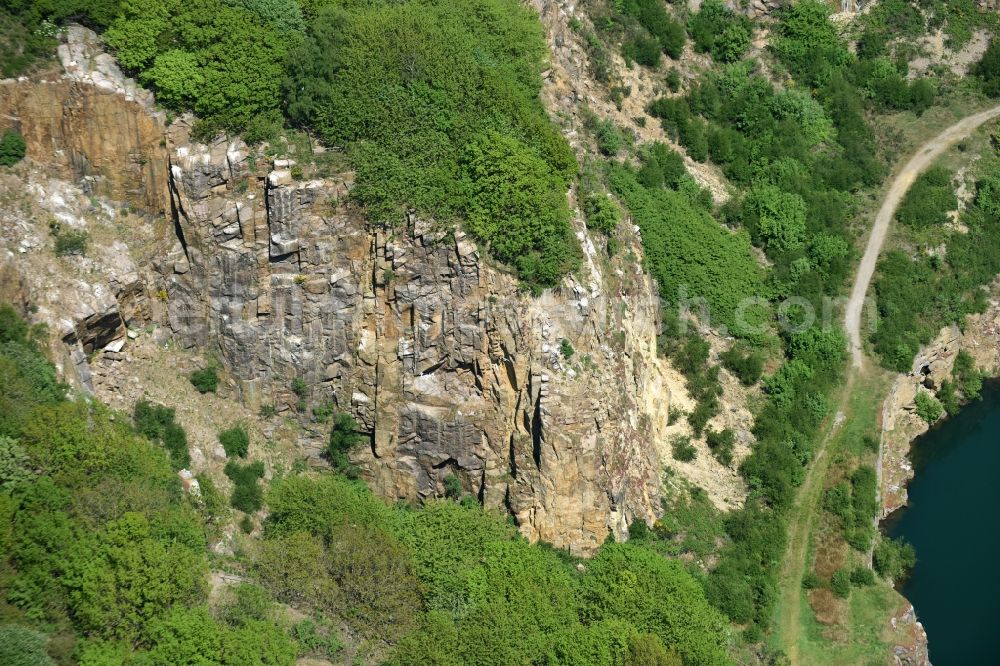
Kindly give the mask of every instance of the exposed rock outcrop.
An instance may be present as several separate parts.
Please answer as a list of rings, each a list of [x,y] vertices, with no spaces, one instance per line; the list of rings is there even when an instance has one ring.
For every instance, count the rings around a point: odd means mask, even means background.
[[[13,126],[27,138],[28,158],[45,165],[52,175],[74,182],[80,181],[86,192],[129,204],[156,213],[168,210],[166,167],[168,161],[163,140],[164,114],[154,109],[152,95],[124,77],[110,55],[103,53],[97,37],[89,30],[75,26],[68,28],[67,41],[58,48],[64,73],[41,81],[22,79],[0,81],[0,129]]]

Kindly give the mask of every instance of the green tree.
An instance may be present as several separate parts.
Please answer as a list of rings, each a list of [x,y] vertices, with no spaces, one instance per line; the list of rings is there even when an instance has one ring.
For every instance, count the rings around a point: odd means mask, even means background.
[[[781,252],[801,247],[805,238],[806,226],[806,203],[798,194],[785,192],[769,183],[753,186],[744,203],[744,208],[751,233],[760,239],[765,248],[773,252]]]
[[[850,575],[846,569],[841,568],[835,571],[831,578],[830,587],[836,596],[844,598],[849,597],[851,584]]]
[[[336,583],[328,574],[328,556],[325,550],[323,539],[304,532],[293,533],[270,537],[258,544],[253,559],[253,571],[261,582],[282,602],[295,605],[310,605],[327,609],[334,609],[338,592]]]
[[[873,552],[873,564],[876,572],[888,579],[895,581],[901,580],[916,563],[916,555],[913,546],[901,539],[880,538]]]

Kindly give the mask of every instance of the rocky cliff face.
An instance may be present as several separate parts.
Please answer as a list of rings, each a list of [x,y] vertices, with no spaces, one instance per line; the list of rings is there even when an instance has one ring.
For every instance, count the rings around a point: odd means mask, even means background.
[[[524,295],[509,274],[485,260],[469,237],[410,217],[394,229],[373,229],[348,202],[352,174],[305,181],[292,161],[265,159],[240,142],[223,140],[208,146],[191,143],[183,120],[165,130],[147,95],[123,78],[85,30],[73,30],[61,52],[66,74],[53,82],[4,81],[0,112],[26,135],[32,167],[75,183],[72,195],[33,171],[24,180],[38,180],[38,214],[27,218],[14,210],[4,221],[5,269],[26,277],[31,298],[43,306],[34,318],[52,323],[72,358],[64,367],[88,390],[90,356],[99,353],[128,361],[129,331],[155,324],[177,345],[219,357],[234,396],[253,409],[269,404],[302,422],[297,452],[318,458],[327,433],[307,419],[312,407],[329,404],[355,415],[370,440],[355,460],[371,487],[388,498],[417,499],[442,494],[444,478],[453,474],[488,507],[511,512],[526,535],[587,554],[612,533],[621,538],[630,520],[656,517],[671,391],[679,381],[654,351],[659,302],[654,285],[640,270],[637,238],[631,237],[633,253],[610,260],[597,250],[578,219],[578,234],[587,257],[583,269],[537,299]],[[45,272],[48,214],[92,231],[89,256]],[[166,221],[138,220],[92,199],[87,216],[60,210],[72,199],[77,211],[87,208],[87,193],[130,203],[152,213],[167,211]],[[127,246],[97,232],[118,225]]]
[[[511,276],[487,263],[469,238],[409,217],[398,230],[371,229],[346,201],[351,175],[308,181],[294,180],[288,160],[262,161],[238,141],[199,146],[188,143],[181,125],[171,131],[171,189],[177,240],[170,253],[156,265],[166,296],[169,328],[183,346],[218,349],[246,404],[271,404],[290,414],[306,405],[331,403],[353,414],[369,435],[369,444],[355,459],[374,489],[388,498],[411,499],[443,494],[445,477],[453,475],[488,507],[511,511],[527,536],[588,552],[611,531],[621,536],[630,520],[654,517],[660,480],[655,422],[664,423],[669,397],[655,351],[658,300],[651,284],[634,264],[604,275],[585,233],[579,232],[590,259],[586,273],[535,299],[522,295]],[[308,388],[296,395],[291,384],[297,378]],[[321,433],[309,446],[317,452],[324,442]]]

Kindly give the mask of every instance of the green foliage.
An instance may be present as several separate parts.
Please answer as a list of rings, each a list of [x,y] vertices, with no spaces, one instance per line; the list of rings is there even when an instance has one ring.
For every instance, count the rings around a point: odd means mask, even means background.
[[[159,441],[169,452],[171,461],[176,469],[186,468],[190,463],[190,457],[185,430],[174,421],[175,409],[151,403],[143,399],[136,403],[133,413],[133,418],[137,432],[155,441]]]
[[[5,130],[0,137],[0,166],[9,167],[19,162],[26,155],[26,144],[22,135],[16,131],[12,130]]]
[[[298,656],[313,656],[330,659],[334,658],[336,654],[342,650],[344,646],[337,636],[332,627],[322,624],[308,618],[293,625],[291,629],[291,635],[299,647]]]
[[[125,513],[123,517],[110,523],[101,531],[90,535],[73,544],[68,552],[63,584],[67,590],[69,608],[75,620],[83,630],[108,638],[130,638],[146,630],[150,621],[176,604],[192,603],[203,597],[206,591],[205,578],[207,571],[203,542],[200,538],[200,530],[190,531],[190,542],[178,540],[165,525],[157,525],[138,513]]]
[[[711,308],[712,325],[725,324],[736,333],[735,310],[742,298],[762,292],[763,286],[761,269],[750,253],[749,238],[745,233],[732,234],[718,225],[707,211],[692,203],[684,194],[668,190],[647,188],[638,181],[635,173],[623,167],[613,167],[610,176],[612,190],[628,207],[635,222],[641,228],[645,266],[657,281],[662,295],[669,301],[684,287],[693,296],[705,298]]]
[[[701,4],[699,11],[691,15],[688,22],[688,30],[698,51],[711,53],[716,60],[726,63],[738,61],[750,45],[751,37],[751,24],[748,18],[731,10],[719,0],[708,0]]]
[[[309,389],[308,384],[300,377],[295,377],[292,381],[290,387],[292,391],[298,398],[303,399],[308,395]]]
[[[850,574],[850,581],[853,586],[858,587],[867,587],[873,585],[875,581],[874,572],[866,566],[859,566],[854,567]]]
[[[69,256],[73,255],[80,256],[85,255],[88,241],[88,234],[84,231],[70,230],[66,230],[55,233],[54,253],[58,256]]]
[[[256,576],[277,599],[284,603],[325,608],[334,608],[338,592],[337,585],[327,574],[327,557],[324,547],[324,540],[305,532],[292,532],[287,534],[271,535],[258,545],[252,561],[252,570]]]
[[[563,338],[560,343],[560,353],[566,360],[570,360],[573,356],[575,352],[574,348],[570,342],[567,338]]]
[[[980,399],[983,382],[983,374],[975,369],[974,360],[969,352],[963,349],[957,353],[953,366],[953,375],[958,383],[964,399],[968,401]]]
[[[706,435],[706,441],[714,457],[724,466],[731,466],[733,461],[733,452],[735,444],[735,434],[727,428],[721,431],[708,431]]]
[[[357,3],[346,9],[331,6],[318,12],[306,39],[290,56],[285,91],[291,121],[313,127],[328,144],[345,147],[356,167],[359,181],[352,195],[366,207],[370,220],[397,225],[406,209],[444,222],[466,217],[471,229],[498,259],[515,266],[526,283],[549,287],[578,261],[575,240],[570,233],[564,191],[577,166],[571,150],[546,117],[537,99],[545,50],[541,26],[531,12],[512,0],[453,0],[443,3],[424,0],[406,3]]]
[[[916,555],[912,546],[901,539],[895,539],[881,538],[876,545],[873,554],[873,563],[875,571],[883,577],[897,582],[908,573],[916,563]]]
[[[468,148],[465,163],[470,199],[467,218],[470,230],[487,243],[491,253],[501,260],[517,267],[519,275],[530,283],[547,286],[555,284],[564,273],[579,262],[579,253],[569,222],[569,210],[566,202],[564,181],[527,145],[514,138],[497,133],[487,133],[474,140]]]
[[[639,182],[647,188],[656,188],[665,187],[677,190],[686,178],[689,178],[683,159],[678,153],[660,142],[654,142],[643,151],[642,158],[642,166],[637,175]]]
[[[223,666],[237,666],[243,664],[272,664],[276,666],[291,666],[295,660],[295,646],[286,634],[270,620],[254,619],[242,619],[240,624],[232,625],[216,621],[205,606],[190,608],[178,608],[152,623],[149,629],[151,649],[136,655],[133,661],[137,666],[152,666],[165,663],[188,664],[219,664]]]
[[[327,452],[329,458],[334,469],[351,477],[356,477],[356,470],[349,462],[349,454],[361,444],[363,440],[362,436],[358,433],[359,426],[353,417],[347,413],[340,413],[335,417],[333,426],[331,430]]]
[[[154,441],[158,441],[165,446],[176,469],[183,469],[191,463],[191,456],[188,451],[187,438],[183,428],[174,420],[174,409],[154,404],[146,400],[141,400],[136,403],[132,415],[136,431]]]
[[[609,235],[614,232],[622,217],[622,212],[619,206],[606,193],[596,190],[584,191],[581,187],[580,200],[588,228],[596,230]]]
[[[683,462],[692,462],[696,457],[697,451],[690,441],[689,437],[677,434],[672,437],[670,443],[673,459]]]
[[[177,111],[194,110],[201,118],[203,135],[220,130],[243,132],[248,141],[256,142],[267,136],[280,121],[281,86],[287,45],[297,41],[293,34],[283,33],[270,17],[264,16],[275,3],[248,0],[244,6],[222,0],[122,0],[120,12],[104,35],[124,68],[138,72],[138,80],[156,91],[158,100]]]
[[[444,485],[445,497],[456,501],[460,499],[462,494],[462,487],[460,479],[453,474],[449,474],[444,479],[443,483]]]
[[[846,45],[837,33],[835,26],[829,21],[830,7],[819,0],[807,0],[784,6],[780,12],[776,32],[777,38],[770,47],[795,77],[814,85],[824,82],[831,74],[831,70],[850,63],[851,57]]]
[[[896,213],[896,219],[901,223],[915,229],[920,229],[943,224],[948,221],[947,212],[957,209],[958,204],[950,172],[942,167],[932,167],[919,176],[905,196]]]
[[[981,311],[985,306],[979,286],[988,283],[1000,269],[1000,225],[976,207],[963,214],[963,220],[969,228],[969,234],[954,234],[949,239],[946,261],[926,256],[911,257],[901,251],[890,251],[881,259],[874,285],[879,315],[878,326],[871,337],[884,366],[903,372],[908,372],[919,347],[929,342],[943,326],[961,322],[967,314]]]
[[[241,665],[254,663],[290,665],[294,661],[295,649],[273,616],[262,617],[262,604],[240,593],[236,611],[227,606],[223,613],[226,624],[218,624],[201,605],[206,601],[208,565],[204,522],[184,495],[166,454],[97,402],[64,401],[52,367],[30,341],[31,329],[0,307],[0,352],[0,387],[18,386],[17,393],[0,393],[5,397],[17,396],[21,412],[17,418],[1,421],[9,430],[0,439],[3,480],[0,507],[6,529],[0,531],[3,570],[0,592],[19,622],[41,627],[59,637],[60,646],[77,640],[73,663],[91,666],[128,663],[145,666],[173,663]],[[45,637],[16,626],[0,628],[0,663],[50,664]],[[158,440],[173,422],[173,411],[141,401],[135,412],[136,429]],[[211,483],[202,477],[203,513],[212,515]],[[36,376],[34,382],[21,382],[21,368],[30,368]],[[22,483],[25,471],[32,475],[31,483]]]
[[[40,19],[27,15],[11,15],[8,10],[0,12],[0,78],[11,78],[27,74],[39,62],[53,55],[57,42],[52,34],[54,26],[42,23]]]
[[[648,37],[639,35],[623,44],[622,48],[623,54],[627,61],[633,60],[641,65],[654,68],[659,66],[661,55],[661,46],[658,40],[652,37]]]
[[[233,481],[234,487],[231,497],[231,503],[233,507],[249,514],[258,511],[263,505],[263,492],[258,482],[264,475],[264,465],[262,461],[256,461],[243,465],[230,460],[226,465],[224,471],[227,477]]]
[[[190,375],[190,381],[199,393],[213,393],[217,390],[219,379],[217,371],[214,365],[206,368],[195,371]]]
[[[801,196],[783,191],[774,185],[762,184],[754,187],[748,195],[743,207],[744,215],[743,221],[755,239],[759,239],[762,245],[772,254],[800,248],[805,240],[807,206]]]
[[[46,647],[48,640],[45,635],[29,628],[15,625],[0,626],[0,662],[7,666],[55,666],[55,662],[50,658],[46,651]]]
[[[835,595],[842,598],[846,598],[850,595],[851,581],[850,575],[846,569],[841,568],[837,570],[832,574],[830,582],[830,587]]]
[[[735,345],[728,350],[720,354],[720,359],[724,367],[733,372],[744,386],[751,386],[760,380],[764,367],[764,358],[761,353],[743,349],[740,345]]]
[[[809,570],[803,575],[802,584],[803,589],[809,590],[816,589],[822,586],[823,581],[813,570]]]
[[[302,9],[296,0],[234,0],[234,4],[241,5],[258,16],[267,24],[271,25],[281,34],[294,38],[296,33],[301,33],[305,31],[306,25]]]
[[[916,411],[917,415],[927,423],[932,424],[941,418],[944,413],[944,409],[941,404],[932,394],[924,392],[918,392],[915,399]]]
[[[581,582],[582,616],[591,621],[616,619],[628,621],[641,632],[657,635],[664,644],[676,650],[687,664],[730,664],[726,649],[726,624],[721,615],[709,605],[700,586],[684,569],[680,562],[663,558],[645,549],[628,544],[608,544],[590,561]]]
[[[239,456],[241,459],[246,457],[249,445],[249,437],[242,426],[237,426],[222,432],[218,436],[220,444],[222,445],[227,457]]]
[[[0,486],[11,491],[17,485],[27,483],[34,479],[34,473],[27,452],[19,445],[17,441],[0,434]]]
[[[271,484],[267,498],[269,513],[265,527],[267,535],[285,535],[297,532],[305,532],[324,538],[333,527],[349,523],[385,527],[392,522],[391,511],[368,491],[363,484],[339,476],[327,475],[315,479],[304,476],[286,476]]]
[[[1000,40],[993,38],[979,62],[972,69],[972,73],[979,78],[982,84],[984,93],[991,97],[1000,97]]]
[[[421,603],[420,586],[414,575],[414,565],[407,549],[394,537],[383,530],[369,526],[342,525],[334,529],[329,538],[327,567],[329,574],[339,587],[338,603],[344,610],[350,624],[363,635],[392,640],[409,630],[415,623]]]

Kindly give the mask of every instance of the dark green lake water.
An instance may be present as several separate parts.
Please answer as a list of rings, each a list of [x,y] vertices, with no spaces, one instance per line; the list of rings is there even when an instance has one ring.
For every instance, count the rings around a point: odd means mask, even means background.
[[[918,561],[913,573],[900,590],[913,604],[929,638],[930,659],[935,666],[1000,664],[1000,491],[1000,383],[990,381],[984,389],[983,400],[967,405],[956,417],[949,419],[915,442],[911,456],[916,475],[909,488],[910,506],[893,515],[884,525],[889,536],[902,536],[915,545]]]

